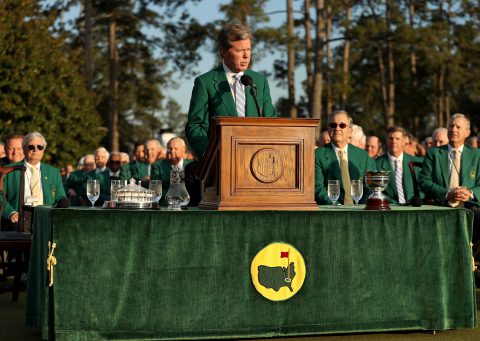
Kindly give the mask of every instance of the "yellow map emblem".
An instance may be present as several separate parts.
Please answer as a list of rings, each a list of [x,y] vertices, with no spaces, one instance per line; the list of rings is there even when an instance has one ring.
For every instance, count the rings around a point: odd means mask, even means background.
[[[294,296],[301,288],[304,282],[306,275],[306,268],[304,260],[300,252],[291,245],[283,242],[275,242],[268,245],[258,252],[252,261],[250,271],[253,284],[257,291],[266,298],[273,301],[279,301],[286,300]]]

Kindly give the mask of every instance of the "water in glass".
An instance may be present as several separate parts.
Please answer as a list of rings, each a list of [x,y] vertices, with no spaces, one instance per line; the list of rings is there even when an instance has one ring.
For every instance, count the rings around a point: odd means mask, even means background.
[[[333,208],[336,204],[336,200],[337,201],[340,195],[340,187],[339,180],[329,180],[328,183],[328,196],[329,198],[332,202],[332,206]]]
[[[88,179],[87,182],[87,191],[86,189],[88,199],[89,199],[93,207],[95,202],[96,202],[99,197],[100,193],[100,185],[99,180],[95,179]]]
[[[363,181],[361,180],[352,180],[351,183],[351,194],[352,198],[355,202],[355,206],[358,206],[358,202],[359,202],[363,195]]]
[[[149,189],[153,191],[154,191],[155,195],[154,200],[155,200],[158,204],[162,196],[162,181],[160,180],[150,180],[149,183]]]

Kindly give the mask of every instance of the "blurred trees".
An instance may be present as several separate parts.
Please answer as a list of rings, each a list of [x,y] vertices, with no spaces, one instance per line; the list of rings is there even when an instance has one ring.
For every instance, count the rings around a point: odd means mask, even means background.
[[[36,131],[41,132],[47,140],[46,159],[54,164],[67,163],[77,164],[78,158],[96,148],[106,130],[101,130],[101,120],[95,108],[96,96],[87,90],[84,80],[77,66],[81,58],[65,45],[63,36],[53,36],[49,30],[55,18],[40,11],[36,1],[30,0],[2,0],[0,4],[0,116],[1,120],[0,137],[3,141],[7,135],[15,132],[26,133]]]
[[[321,117],[324,122],[328,113],[337,109],[346,109],[368,134],[382,134],[389,125],[397,124],[422,137],[430,134],[435,127],[444,126],[451,115],[456,112],[462,112],[472,120],[473,132],[478,132],[480,124],[480,102],[478,92],[480,85],[478,64],[480,60],[479,2],[474,0],[405,0],[401,1],[385,0],[301,0],[296,8],[303,7],[303,11],[295,13],[295,39],[305,42],[295,45],[298,58],[295,76],[305,78],[304,91],[306,98],[300,97],[296,104],[303,116]],[[277,60],[275,76],[280,84],[286,84],[288,77],[283,63]],[[288,99],[280,99],[277,104],[283,115],[288,114]],[[314,73],[321,81],[314,90]],[[288,54],[282,53],[281,59],[286,62]],[[311,42],[315,40],[315,47],[310,51]],[[320,61],[315,72],[315,61]],[[287,15],[285,15],[285,31],[287,26]]]

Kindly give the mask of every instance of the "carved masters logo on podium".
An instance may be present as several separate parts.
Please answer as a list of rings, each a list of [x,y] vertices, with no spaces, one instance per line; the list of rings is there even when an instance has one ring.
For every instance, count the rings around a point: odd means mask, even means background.
[[[304,260],[301,254],[292,245],[281,242],[275,242],[268,245],[256,254],[251,264],[251,277],[254,286],[259,293],[266,298],[273,301],[280,301],[289,299],[297,293],[301,288],[304,282],[306,274],[306,268]]]

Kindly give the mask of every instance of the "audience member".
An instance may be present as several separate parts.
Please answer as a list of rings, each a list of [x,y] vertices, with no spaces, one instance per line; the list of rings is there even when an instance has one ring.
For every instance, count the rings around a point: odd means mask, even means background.
[[[375,136],[368,136],[366,140],[366,146],[365,148],[370,158],[375,159],[382,155],[383,153],[383,148],[382,143],[379,137]]]
[[[60,173],[58,169],[42,162],[47,144],[45,138],[39,132],[34,132],[26,135],[23,141],[23,152],[25,157],[23,162],[18,162],[13,165],[26,165],[26,171],[24,175],[25,187],[24,193],[25,204],[34,206],[43,205],[52,206],[61,199],[66,197],[64,190]],[[6,202],[3,217],[9,219],[13,223],[17,223],[19,218],[18,209],[20,182],[20,172],[11,172],[5,177],[6,195]]]
[[[100,147],[95,150],[94,154],[95,158],[96,169],[96,173],[105,172],[107,169],[107,162],[109,158],[109,153],[104,147]]]
[[[109,159],[107,165],[108,165],[109,177],[110,180],[116,179],[120,179],[121,159],[121,153],[117,152],[111,152],[109,156]]]
[[[352,133],[353,120],[346,111],[334,111],[328,118],[327,126],[332,142],[315,150],[315,195],[316,201],[320,204],[332,204],[327,194],[328,180],[340,180],[340,186],[341,190],[339,202],[350,206],[353,202],[351,195],[351,180],[363,178],[365,172],[376,169],[375,162],[370,158],[365,150],[347,143]],[[367,196],[365,191],[361,202],[364,202]]]
[[[145,154],[144,143],[137,143],[134,148],[134,152],[132,157],[132,161],[145,162]]]
[[[11,163],[17,163],[23,160],[25,156],[24,155],[23,146],[22,146],[24,135],[15,133],[17,134],[12,134],[7,137],[5,143],[5,148],[6,156],[0,159],[0,167]]]
[[[404,148],[404,152],[413,156],[415,156],[417,152],[417,149],[418,139],[411,134],[409,133],[407,133],[406,139],[405,137],[406,143]]]
[[[429,136],[425,138],[424,143],[426,150],[427,152],[433,145],[433,138],[430,136]]]
[[[161,145],[159,141],[155,139],[150,139],[145,142],[144,146],[145,156],[145,162],[139,162],[136,160],[128,165],[126,165],[121,168],[120,175],[121,179],[126,180],[133,178],[138,181],[147,182],[150,178],[152,165],[158,161],[158,157],[161,147]]]
[[[319,147],[323,146],[331,142],[330,136],[328,132],[329,131],[325,131],[321,133],[319,139]]]
[[[392,126],[387,131],[387,138],[386,142],[388,152],[376,159],[377,170],[382,170],[391,171],[390,176],[390,180],[387,188],[385,189],[384,194],[388,197],[390,202],[404,204],[410,202],[414,196],[414,186],[411,173],[409,167],[409,162],[421,162],[420,158],[411,155],[404,152],[406,141],[407,132],[404,128],[397,126]],[[419,168],[415,168],[417,177],[417,179],[420,171]],[[420,196],[423,197],[423,192]]]
[[[469,146],[473,148],[477,148],[478,146],[477,142],[477,138],[476,136],[472,136],[467,139],[465,144],[468,146]]]
[[[359,148],[364,149],[365,149],[366,145],[366,136],[363,131],[362,127],[355,124],[353,124],[352,129],[352,133],[350,138],[349,143]]]
[[[474,215],[473,242],[475,243],[479,240],[480,234],[480,209],[477,207],[480,200],[480,150],[465,145],[465,141],[470,134],[470,121],[465,115],[457,113],[451,116],[448,122],[448,145],[430,149],[425,158],[420,176],[420,184],[426,195],[435,199],[437,203],[457,207],[465,206],[473,211]]]
[[[120,154],[121,166],[122,166],[129,163],[130,161],[130,157],[127,153],[123,152],[120,152]]]
[[[3,142],[0,142],[0,159],[4,157],[6,157],[5,148],[5,146]]]
[[[90,174],[95,170],[95,156],[92,154],[88,154],[83,157],[82,169],[78,169],[73,171],[67,179],[64,186],[71,206],[82,206],[89,205],[89,201],[86,195],[86,187],[87,179],[91,178]]]
[[[186,165],[192,161],[186,159],[186,144],[183,139],[178,137],[173,137],[167,144],[167,150],[166,159],[160,161],[156,163],[152,166],[152,180],[161,180],[162,182],[163,193],[166,194],[169,188],[170,182],[170,170],[184,170]]]
[[[447,145],[449,140],[448,137],[448,129],[446,128],[441,127],[436,129],[435,129],[433,133],[432,132],[433,146],[437,147],[440,146]]]

